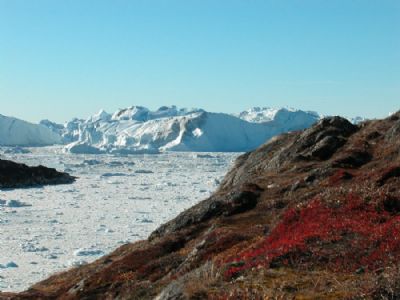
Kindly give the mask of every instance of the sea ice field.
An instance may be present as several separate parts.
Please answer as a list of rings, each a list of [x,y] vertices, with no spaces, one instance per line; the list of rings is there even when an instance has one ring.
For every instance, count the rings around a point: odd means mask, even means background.
[[[63,153],[62,147],[29,148],[30,153],[15,153],[0,148],[0,157],[33,166],[41,164],[78,177],[75,183],[71,184],[0,191],[0,291],[21,291],[55,273],[93,261],[123,244],[147,238],[152,231],[184,210],[209,196],[215,190],[239,153],[212,153],[172,152],[153,155],[83,155]]]

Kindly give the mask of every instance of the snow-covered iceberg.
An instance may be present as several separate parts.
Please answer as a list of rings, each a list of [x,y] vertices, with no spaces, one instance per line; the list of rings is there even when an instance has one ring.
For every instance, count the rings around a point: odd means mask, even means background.
[[[5,116],[0,114],[0,145],[5,146],[43,146],[56,144],[60,144],[62,140],[60,135],[47,127],[40,124],[33,124],[16,118],[10,117]]]
[[[75,119],[61,127],[48,121],[41,123],[61,136],[66,145],[65,150],[72,153],[120,153],[124,154],[137,153],[157,153],[163,151],[232,152],[248,151],[254,149],[272,137],[285,132],[307,128],[321,118],[316,113],[284,108],[280,109],[256,108],[236,115],[207,112],[201,109],[178,109],[174,106],[170,107],[162,107],[155,111],[139,106],[133,106],[126,109],[121,109],[111,115],[103,110],[85,120]]]

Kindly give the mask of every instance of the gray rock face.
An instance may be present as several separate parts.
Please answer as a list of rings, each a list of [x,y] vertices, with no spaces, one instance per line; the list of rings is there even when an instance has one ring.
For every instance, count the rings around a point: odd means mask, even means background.
[[[298,155],[298,158],[314,160],[312,159],[324,160],[328,159],[342,146],[346,143],[348,137],[350,136],[358,130],[357,126],[352,124],[346,119],[339,117],[329,117],[321,120],[314,126],[307,130],[305,130],[298,140],[296,140],[294,145],[295,151]]]
[[[306,153],[302,158],[307,159],[315,159],[325,160],[330,158],[335,151],[343,145],[344,145],[346,141],[345,139],[341,137],[331,136],[327,136],[318,141],[317,144],[308,151]]]
[[[176,218],[160,227],[150,235],[150,239],[157,237],[163,236],[168,233],[176,231],[192,225],[200,223],[222,215],[227,216],[242,213],[256,207],[260,195],[262,191],[262,189],[255,185],[247,185],[226,195],[220,195],[216,194],[180,214]]]

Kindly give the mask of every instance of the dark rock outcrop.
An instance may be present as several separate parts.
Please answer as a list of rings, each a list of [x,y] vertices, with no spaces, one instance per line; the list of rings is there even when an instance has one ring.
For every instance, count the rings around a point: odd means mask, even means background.
[[[358,168],[359,167],[371,161],[372,157],[372,156],[369,152],[361,150],[357,150],[347,153],[345,153],[333,162],[333,166],[338,167]]]
[[[315,159],[320,160],[324,160],[328,159],[342,146],[346,143],[348,138],[358,130],[357,126],[352,124],[346,119],[339,117],[329,117],[321,120],[314,126],[307,130],[295,141],[294,147],[298,158],[302,159],[311,160]]]
[[[394,177],[400,177],[400,166],[395,166],[385,169],[382,173],[382,174],[377,182],[380,186],[384,185],[388,180]]]
[[[220,216],[229,216],[245,212],[252,209],[257,206],[258,199],[263,190],[263,189],[254,184],[248,184],[243,186],[239,189],[226,194],[216,194],[183,212],[174,219],[161,226],[151,234],[150,239],[153,239],[179,230],[195,224],[201,223]]]
[[[0,189],[15,188],[19,188],[43,185],[47,185],[62,184],[72,183],[76,178],[66,173],[59,172],[52,168],[48,168],[43,166],[31,167],[26,165],[13,162],[8,160],[4,160],[0,159]]]

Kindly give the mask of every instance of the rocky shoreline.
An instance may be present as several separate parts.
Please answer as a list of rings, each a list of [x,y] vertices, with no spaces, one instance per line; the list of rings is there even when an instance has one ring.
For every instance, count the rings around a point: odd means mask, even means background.
[[[30,167],[24,164],[17,163],[12,161],[0,159],[0,189],[6,189],[21,188],[45,185],[67,184],[71,183],[75,181],[75,177],[63,172],[59,172],[53,168],[49,168],[42,166]]]

